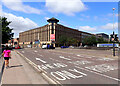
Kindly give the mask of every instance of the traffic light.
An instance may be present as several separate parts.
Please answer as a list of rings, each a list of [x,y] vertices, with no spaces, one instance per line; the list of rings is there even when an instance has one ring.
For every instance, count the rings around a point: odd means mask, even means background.
[[[118,41],[118,38],[116,33],[115,38],[115,39],[113,40]]]
[[[111,38],[114,38],[113,35],[114,34],[111,34]]]
[[[110,39],[112,41],[114,41],[114,37],[112,33],[110,36],[111,36]]]

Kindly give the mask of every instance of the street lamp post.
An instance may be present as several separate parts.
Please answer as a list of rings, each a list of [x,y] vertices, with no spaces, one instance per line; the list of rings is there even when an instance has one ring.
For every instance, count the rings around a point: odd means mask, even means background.
[[[115,56],[115,39],[114,26],[114,12],[115,8],[113,8],[113,56]]]

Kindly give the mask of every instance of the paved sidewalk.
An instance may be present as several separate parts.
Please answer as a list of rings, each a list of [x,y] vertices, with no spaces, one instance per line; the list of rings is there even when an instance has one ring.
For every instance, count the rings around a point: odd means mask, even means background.
[[[12,51],[12,57],[11,55],[12,59],[10,59],[10,65],[11,67],[7,69],[5,67],[3,74],[2,80],[2,84],[48,84],[48,82],[44,80],[40,73],[33,69],[25,60],[14,51]]]

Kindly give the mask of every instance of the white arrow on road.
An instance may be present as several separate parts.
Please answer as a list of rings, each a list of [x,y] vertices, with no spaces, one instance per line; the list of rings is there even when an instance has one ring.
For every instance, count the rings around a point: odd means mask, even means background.
[[[47,62],[39,58],[36,58],[37,61],[41,61],[43,63],[47,63]]]

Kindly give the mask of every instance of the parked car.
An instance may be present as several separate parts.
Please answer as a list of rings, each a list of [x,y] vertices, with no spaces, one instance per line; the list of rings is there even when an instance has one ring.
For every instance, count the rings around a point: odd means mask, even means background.
[[[51,45],[49,49],[54,49],[56,48],[52,46]]]
[[[69,46],[69,48],[74,48],[74,46]]]
[[[16,46],[15,49],[21,49],[20,46]]]
[[[42,45],[42,49],[47,49],[47,45]]]
[[[51,45],[42,45],[42,49],[54,49],[56,48]]]
[[[61,46],[61,48],[68,48],[70,46]]]

